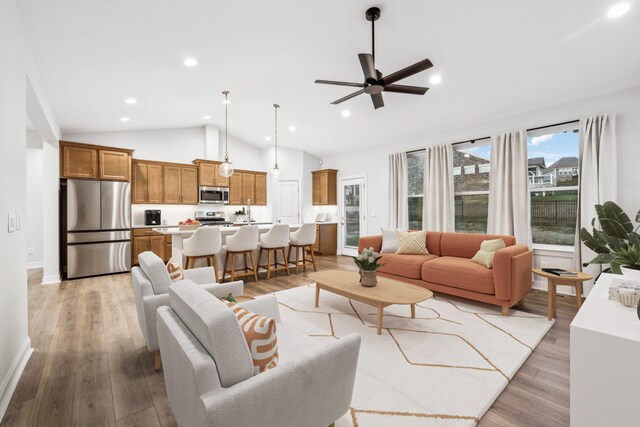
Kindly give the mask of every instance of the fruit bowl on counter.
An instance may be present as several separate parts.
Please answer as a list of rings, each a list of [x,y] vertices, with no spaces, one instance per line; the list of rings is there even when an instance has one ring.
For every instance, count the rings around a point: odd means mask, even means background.
[[[197,229],[201,225],[199,221],[190,218],[185,221],[180,221],[178,225],[180,231],[181,230],[192,230]]]

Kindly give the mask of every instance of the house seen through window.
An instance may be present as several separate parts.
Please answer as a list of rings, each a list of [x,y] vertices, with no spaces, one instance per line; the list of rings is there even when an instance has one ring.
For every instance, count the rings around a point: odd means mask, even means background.
[[[487,233],[488,200],[489,190],[490,140],[484,140],[473,143],[458,144],[453,146],[453,164],[454,170],[458,169],[460,173],[454,173],[455,226],[455,232],[480,233]]]

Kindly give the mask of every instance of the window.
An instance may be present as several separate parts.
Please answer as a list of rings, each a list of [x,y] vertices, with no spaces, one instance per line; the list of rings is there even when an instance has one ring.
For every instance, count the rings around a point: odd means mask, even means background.
[[[574,246],[577,213],[578,187],[579,136],[576,123],[559,127],[542,129],[528,134],[529,178],[529,185],[531,196],[531,224],[533,243],[538,244],[570,246]],[[531,169],[532,165],[537,165],[537,169]]]
[[[407,153],[408,173],[408,198],[409,220],[409,229],[414,230],[422,230],[422,224],[423,191],[424,181],[424,169],[425,151]]]
[[[455,231],[459,232],[480,233],[486,233],[487,227],[487,220],[489,185],[490,148],[489,140],[472,143],[454,145],[454,156],[453,160],[454,172],[455,214]],[[464,170],[464,174],[455,174],[455,169]],[[475,172],[478,165],[478,173]]]

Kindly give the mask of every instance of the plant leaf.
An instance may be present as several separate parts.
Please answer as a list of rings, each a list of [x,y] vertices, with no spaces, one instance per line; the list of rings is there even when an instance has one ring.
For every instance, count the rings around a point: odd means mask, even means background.
[[[628,239],[628,233],[622,224],[615,219],[607,218],[602,218],[599,220],[603,231],[608,235],[611,236],[623,239]]]
[[[595,258],[590,261],[589,260],[589,264],[609,264],[611,263],[613,259],[613,255],[609,253],[600,253],[602,254],[598,254]]]
[[[580,239],[588,248],[597,253],[603,254],[609,252],[609,249],[598,241],[598,239],[593,236],[586,228],[582,227],[580,231]],[[594,228],[594,235],[597,231]]]
[[[617,221],[624,229],[628,233],[633,231],[633,225],[630,219],[626,213],[615,203],[611,201],[608,201],[603,204],[603,209],[606,216],[609,219]]]

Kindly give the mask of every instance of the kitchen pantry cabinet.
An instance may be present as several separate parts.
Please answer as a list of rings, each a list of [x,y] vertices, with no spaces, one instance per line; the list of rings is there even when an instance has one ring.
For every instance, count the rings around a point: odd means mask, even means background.
[[[220,175],[219,170],[221,162],[196,159],[192,162],[198,166],[198,182],[199,186],[218,187],[229,187],[229,179]]]
[[[325,170],[313,171],[312,174],[312,205],[337,205],[337,170],[331,169],[323,169]]]
[[[264,172],[242,171],[236,171],[229,179],[229,205],[243,205],[247,204],[247,200],[251,198],[251,204],[257,206],[266,206],[267,202],[267,174]]]
[[[197,167],[188,165],[145,161],[134,161],[132,165],[132,204],[179,204],[194,205],[198,204],[198,172]]]
[[[146,251],[150,251],[156,254],[165,262],[167,262],[171,256],[171,235],[163,235],[155,232],[149,228],[135,228],[133,231],[133,241],[132,264],[138,265],[138,255]]]
[[[316,240],[313,246],[314,253],[321,255],[336,255],[337,251],[337,224],[316,224]]]
[[[131,154],[133,150],[122,149],[70,142],[60,141],[60,178],[90,179],[129,181],[131,173]]]

